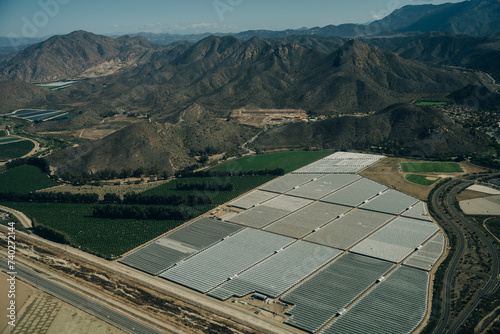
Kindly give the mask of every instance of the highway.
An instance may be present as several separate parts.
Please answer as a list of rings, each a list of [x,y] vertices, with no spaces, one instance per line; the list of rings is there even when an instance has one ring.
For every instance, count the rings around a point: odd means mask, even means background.
[[[129,333],[148,334],[163,333],[131,318],[131,316],[117,311],[94,300],[41,276],[35,272],[16,263],[16,277],[74,306],[92,315]],[[2,258],[0,262],[0,268],[7,273],[7,267],[6,260]]]
[[[497,286],[500,267],[499,257],[495,247],[488,238],[456,209],[454,202],[456,195],[463,190],[473,184],[473,181],[462,179],[447,182],[438,188],[434,193],[432,200],[432,205],[440,218],[446,222],[453,230],[456,234],[457,238],[456,250],[447,269],[443,283],[442,308],[441,316],[433,333],[443,333],[449,322],[451,300],[450,295],[451,285],[451,281],[457,269],[458,263],[463,254],[465,242],[464,236],[462,232],[443,210],[439,203],[439,199],[445,190],[450,189],[445,199],[446,203],[452,215],[459,220],[476,234],[486,245],[492,256],[492,260],[491,273],[487,282],[474,297],[457,319],[455,319],[447,333],[455,333],[479,304],[484,296],[490,294]]]

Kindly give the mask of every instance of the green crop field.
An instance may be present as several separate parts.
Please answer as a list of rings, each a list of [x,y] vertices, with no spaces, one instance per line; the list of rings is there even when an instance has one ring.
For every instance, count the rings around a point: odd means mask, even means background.
[[[150,220],[144,221],[120,219],[104,219],[91,217],[93,206],[86,204],[37,203],[4,202],[3,205],[25,213],[29,218],[35,218],[37,222],[53,228],[68,235],[74,247],[80,246],[82,250],[96,254],[107,258],[111,258],[122,254],[180,225],[184,221],[154,221]]]
[[[416,102],[415,105],[422,106],[443,106],[448,105],[448,102],[441,102],[423,101],[418,101],[420,102]]]
[[[0,137],[5,137],[7,134],[5,130],[0,130]]]
[[[0,145],[0,160],[7,160],[21,157],[29,153],[34,147],[34,143],[27,140],[12,143],[8,143]]]
[[[28,192],[51,187],[59,185],[57,182],[50,179],[37,167],[29,165],[23,165],[6,171],[6,172],[0,174],[0,191],[5,192]]]
[[[292,151],[290,152],[284,152],[256,155],[233,160],[220,164],[209,169],[211,171],[245,171],[269,169],[284,168],[286,173],[288,173],[304,166],[317,160],[332,154],[334,152],[328,151]]]
[[[184,221],[174,220],[152,220],[120,219],[108,219],[92,217],[93,205],[85,204],[55,203],[34,203],[7,202],[1,204],[25,213],[29,218],[35,218],[37,222],[66,234],[71,241],[72,245],[88,252],[107,258],[114,258],[184,223]],[[185,209],[194,216],[202,214],[276,177],[276,176],[235,176],[220,178],[193,178],[177,179],[142,193],[148,195],[158,194],[167,195],[179,195],[187,198],[190,195],[206,195],[212,200],[212,204],[203,206],[172,206],[172,208]],[[234,187],[233,191],[210,191],[176,190],[177,183],[201,183],[208,182],[231,182]]]
[[[401,167],[404,173],[448,173],[463,172],[463,171],[459,164],[455,163],[401,163]]]
[[[406,180],[413,183],[426,186],[429,186],[433,184],[438,181],[438,177],[436,180],[428,180],[426,175],[411,174],[407,174],[406,176]]]
[[[200,215],[210,210],[239,196],[244,193],[261,185],[277,177],[272,175],[264,175],[262,176],[239,176],[217,177],[188,178],[176,179],[172,181],[151,189],[142,193],[144,195],[177,195],[186,198],[190,195],[203,195],[207,196],[211,199],[212,204],[205,206],[185,207],[188,212],[195,216]],[[228,182],[232,184],[234,188],[232,191],[207,191],[177,190],[176,188],[178,183],[203,183],[205,182],[211,182],[224,183]]]

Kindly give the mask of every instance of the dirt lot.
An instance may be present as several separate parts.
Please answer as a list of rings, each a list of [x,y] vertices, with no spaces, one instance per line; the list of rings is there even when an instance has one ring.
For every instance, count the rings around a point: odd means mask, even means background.
[[[361,172],[360,175],[368,178],[392,188],[396,189],[423,200],[427,199],[429,193],[435,184],[432,186],[428,186],[418,185],[410,182],[405,179],[405,174],[401,169],[400,164],[405,163],[426,162],[400,158],[387,157],[376,164]],[[488,170],[474,165],[467,162],[461,162],[460,164],[465,173],[410,173],[413,174],[418,174],[441,178],[461,176],[465,174],[484,172]]]
[[[47,192],[66,192],[83,194],[88,193],[97,193],[102,200],[105,193],[113,193],[123,197],[123,195],[127,193],[134,192],[139,193],[150,189],[158,186],[169,181],[165,180],[160,181],[155,181],[146,183],[138,184],[107,185],[95,186],[90,185],[78,186],[73,186],[69,184],[66,184],[42,190],[40,191]],[[130,180],[132,183],[138,179]]]

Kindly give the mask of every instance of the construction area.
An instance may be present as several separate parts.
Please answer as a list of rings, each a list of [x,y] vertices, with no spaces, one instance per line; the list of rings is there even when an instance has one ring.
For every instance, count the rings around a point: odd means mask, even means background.
[[[358,175],[360,171],[382,160],[383,156],[339,152],[272,181],[226,204],[226,208],[235,208],[235,213],[221,219],[199,218],[126,255],[118,262],[211,297],[220,302],[237,307],[251,303],[258,306],[257,314],[273,319],[288,328],[311,333],[356,333],[360,331],[372,333],[410,333],[418,327],[427,313],[431,271],[442,256],[445,246],[445,237],[427,213],[425,204],[415,198]]]

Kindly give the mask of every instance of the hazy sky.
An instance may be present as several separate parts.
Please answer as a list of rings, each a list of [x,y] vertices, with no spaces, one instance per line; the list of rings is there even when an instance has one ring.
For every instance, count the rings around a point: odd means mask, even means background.
[[[175,0],[0,0],[0,36],[40,37],[56,34],[63,34],[80,29],[100,34],[120,34],[144,31],[149,32],[164,32],[181,34],[207,32],[236,32],[253,29],[281,30],[291,28],[322,26],[345,23],[365,23],[388,14],[395,9],[408,4],[440,4],[448,2],[460,2],[461,0],[442,1],[422,0]]]

